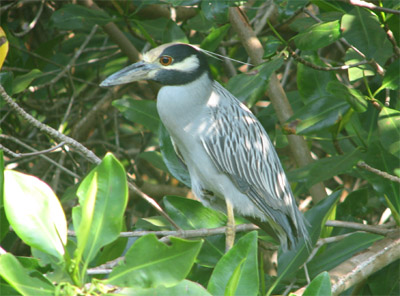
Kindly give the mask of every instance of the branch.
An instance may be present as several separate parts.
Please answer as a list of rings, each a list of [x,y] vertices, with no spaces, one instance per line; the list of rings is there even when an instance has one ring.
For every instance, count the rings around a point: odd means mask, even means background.
[[[164,236],[159,240],[165,243],[168,241],[170,236],[185,238],[205,237],[220,234],[225,234],[226,227],[220,227],[216,228],[205,228],[193,230],[164,231],[141,231],[125,232],[121,232],[120,237],[138,237],[146,235],[151,233],[160,236]],[[115,266],[119,264],[125,257],[120,257],[114,260],[113,260],[94,268],[89,269],[87,272],[89,274],[109,274]],[[255,230],[259,229],[257,225],[251,224],[240,224],[235,227],[235,231],[238,232]],[[68,231],[68,235],[74,236],[76,232]]]
[[[367,8],[373,10],[389,13],[393,14],[397,14],[400,15],[400,11],[388,8],[377,6],[372,3],[360,0],[340,0],[342,1],[351,4],[351,5],[360,7]]]
[[[141,54],[139,52],[132,44],[129,40],[117,26],[112,22],[111,22],[103,26],[103,29],[110,37],[121,49],[124,54],[128,57],[131,62],[137,62],[140,58]],[[92,0],[82,0],[81,2],[87,7],[96,10],[103,10]]]
[[[95,155],[95,154],[80,143],[73,139],[61,133],[54,129],[49,126],[42,123],[29,114],[24,110],[7,94],[2,85],[0,85],[0,95],[8,105],[22,117],[26,120],[33,126],[36,127],[43,132],[47,134],[51,137],[56,139],[60,142],[65,142],[65,144],[70,146],[73,148],[84,157],[93,163],[98,164],[101,162],[101,159]]]
[[[231,7],[229,10],[229,18],[233,28],[238,35],[240,40],[251,59],[253,64],[257,65],[263,62],[262,58],[264,51],[261,43],[248,23],[246,18],[239,8],[235,7]],[[272,73],[270,77],[268,85],[268,94],[275,111],[281,124],[283,124],[293,115],[293,111],[285,93],[275,73]],[[296,135],[287,135],[292,154],[297,163],[301,167],[307,165],[313,161],[306,142],[303,137]],[[326,195],[324,184],[320,182],[309,189],[315,203],[322,200]]]
[[[18,105],[5,91],[2,85],[0,85],[0,94],[8,105],[22,117],[26,120],[33,126],[38,128],[38,129],[61,142],[65,142],[65,144],[72,147],[86,159],[92,163],[97,165],[101,163],[101,159],[98,157],[90,150],[77,141],[73,139],[42,123],[29,114]],[[128,182],[129,189],[143,198],[148,202],[176,228],[179,229],[175,222],[171,219],[157,203],[154,199],[144,193],[132,183]]]
[[[378,226],[371,225],[367,225],[359,223],[344,221],[332,220],[328,220],[325,224],[325,226],[336,227],[340,227],[353,229],[377,234],[386,236],[395,232],[399,230],[396,229],[388,229]]]
[[[370,166],[364,162],[362,161],[361,161],[357,163],[357,165],[358,167],[373,173],[386,179],[391,180],[389,181],[400,183],[400,178],[396,176],[394,176],[386,172],[384,172]]]

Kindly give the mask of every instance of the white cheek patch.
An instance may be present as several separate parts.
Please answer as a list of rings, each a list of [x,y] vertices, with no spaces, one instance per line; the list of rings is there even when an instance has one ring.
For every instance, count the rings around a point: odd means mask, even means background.
[[[178,63],[173,63],[172,65],[166,66],[165,65],[165,69],[172,70],[178,70],[184,72],[191,72],[195,70],[199,67],[199,61],[196,55],[191,55],[191,56]]]

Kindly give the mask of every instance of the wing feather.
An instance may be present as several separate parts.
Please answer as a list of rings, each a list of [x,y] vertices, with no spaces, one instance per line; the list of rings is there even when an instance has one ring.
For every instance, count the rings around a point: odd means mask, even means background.
[[[228,175],[240,191],[248,196],[255,206],[265,214],[270,223],[275,224],[275,228],[278,227],[278,236],[283,237],[282,230],[288,235],[289,242],[293,242],[297,235],[307,237],[307,231],[301,216],[296,207],[289,183],[286,178],[278,157],[272,144],[263,127],[247,107],[246,107],[219,84],[215,82],[214,88],[217,95],[222,96],[224,100],[231,100],[229,103],[210,106],[214,124],[201,140],[206,151],[220,171]]]

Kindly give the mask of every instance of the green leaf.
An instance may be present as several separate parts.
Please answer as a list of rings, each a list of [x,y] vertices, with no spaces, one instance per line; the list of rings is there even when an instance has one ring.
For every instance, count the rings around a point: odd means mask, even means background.
[[[324,199],[304,214],[309,224],[309,234],[312,241],[312,245],[314,245],[320,236],[321,231],[324,226],[326,221],[330,214],[334,209],[342,191],[337,191]],[[280,281],[293,278],[299,267],[302,266],[307,259],[311,250],[308,250],[306,245],[304,244],[299,245],[297,249],[291,250],[284,253],[280,250],[278,254],[278,277],[275,283],[270,289],[270,293]]]
[[[374,187],[372,188],[382,196],[387,195],[397,212],[397,214],[400,213],[400,194],[398,186],[396,183],[386,179],[371,172],[367,171],[363,169],[358,169],[358,173]],[[394,170],[399,167],[399,158],[395,157],[394,155],[389,153],[384,149],[380,143],[374,142],[367,148],[369,149],[365,158],[365,162],[372,167],[387,173],[393,174]]]
[[[237,75],[231,79],[229,81],[226,88],[241,101],[245,101],[251,106],[256,103],[256,102],[265,91],[268,86],[269,78],[271,74],[281,66],[283,62],[283,58],[277,58],[270,61],[264,63],[254,68],[251,72],[253,74],[241,74]]]
[[[157,236],[150,234],[138,239],[128,251],[126,255],[124,264],[118,266],[114,268],[107,281],[110,284],[125,287],[155,288],[160,286],[171,287],[177,284],[187,276],[200,250],[202,243],[201,241],[191,241],[170,237],[171,245],[167,245],[158,241]]]
[[[201,1],[201,5],[200,6],[202,11],[207,19],[214,22],[215,23],[220,24],[218,23],[223,23],[225,24],[228,20],[228,9],[230,5],[230,1],[212,0],[208,0],[210,1]]]
[[[169,19],[165,27],[164,28],[162,42],[165,43],[176,42],[189,43],[189,41],[186,36],[185,34],[175,21]]]
[[[0,255],[0,274],[3,279],[11,286],[22,295],[25,296],[39,295],[43,296],[50,295],[48,296],[54,295],[55,287],[50,283],[39,273],[35,273],[33,278],[29,274],[30,272],[24,268],[18,260],[10,253]]]
[[[400,159],[400,112],[391,108],[383,107],[379,114],[378,121],[378,128],[380,135],[380,140],[383,146],[388,151]]]
[[[351,152],[346,154],[323,158],[315,161],[305,166],[298,169],[292,171],[287,174],[288,178],[293,182],[295,181],[300,182],[306,182],[307,188],[311,187],[311,186],[320,182],[325,181],[337,175],[350,172],[353,168],[356,163],[366,155],[361,153],[359,149],[356,149]]]
[[[331,288],[330,277],[328,272],[324,271],[312,280],[312,281],[307,287],[303,294],[303,296],[317,296],[321,295],[328,296],[332,295],[331,292]]]
[[[355,254],[367,248],[372,245],[372,243],[382,238],[382,236],[374,234],[368,233],[354,233],[343,239],[334,243],[328,245],[326,249],[321,253],[311,260],[307,265],[310,277],[314,277],[318,274],[326,270],[330,270],[352,257]]]
[[[97,24],[101,26],[108,24],[112,20],[107,14],[104,10],[99,10],[88,8],[84,6],[79,5],[67,4],[62,7],[54,12],[51,16],[51,20],[56,28],[64,30],[70,30],[87,29],[92,27]]]
[[[59,260],[63,260],[64,250],[67,239],[67,225],[65,215],[60,203],[56,195],[48,185],[36,177],[9,170],[4,171],[5,180],[4,191],[4,206],[8,221],[18,236],[28,245],[54,256]]]
[[[327,89],[333,96],[338,96],[345,99],[352,107],[355,111],[361,113],[366,111],[368,106],[368,103],[364,96],[356,89],[347,87],[346,85],[337,81],[332,81],[327,84]]]
[[[222,213],[206,207],[197,201],[185,198],[174,196],[166,196],[163,200],[164,205],[167,212],[177,225],[186,230],[194,229],[222,227],[226,225],[226,216]],[[224,254],[225,246],[225,235],[214,235],[206,238],[198,258],[199,263],[205,266],[213,267],[222,256]]]
[[[79,206],[74,207],[72,213],[72,218],[77,237],[77,249],[75,255],[78,266],[83,256],[86,267],[102,247],[116,240],[121,232],[124,219],[124,212],[127,204],[128,194],[128,189],[125,171],[123,167],[112,154],[107,154],[99,165],[89,173],[82,182],[77,191],[77,195],[79,199]]]
[[[361,51],[369,59],[375,58],[378,61],[379,55],[383,55],[384,46],[386,39],[386,35],[380,24],[378,17],[367,9],[355,7],[347,14],[343,15],[341,22],[341,29],[343,33],[343,37],[351,44]]]
[[[222,26],[221,27],[212,29],[210,34],[208,34],[204,40],[202,42],[200,46],[203,49],[210,51],[215,51],[218,47],[220,43],[226,35],[228,32],[230,28],[230,24],[226,24]]]
[[[163,171],[168,172],[168,170],[163,160],[161,153],[157,151],[146,151],[141,153],[137,156],[141,159],[143,159],[149,162],[157,168]]]
[[[393,90],[397,90],[400,86],[400,59],[398,59],[392,63],[388,68],[385,74],[382,84],[381,89],[387,88]]]
[[[19,93],[25,90],[35,78],[42,76],[42,72],[38,69],[34,69],[29,72],[29,73],[18,76],[13,80],[12,87],[12,95]]]
[[[113,101],[112,105],[118,109],[123,115],[126,118],[131,122],[141,124],[153,132],[157,133],[159,126],[160,122],[155,101],[141,100],[134,100],[128,97],[129,96],[125,96],[119,100]]]
[[[263,58],[265,59],[270,58],[276,54],[279,47],[280,46],[282,45],[282,42],[277,38],[273,36],[267,36],[266,39],[265,48]]]
[[[312,101],[316,99],[325,97],[331,94],[326,90],[326,88],[329,82],[337,80],[332,72],[323,71],[319,71],[311,68],[301,63],[298,63],[297,68],[297,84],[299,92],[302,98],[305,103]],[[324,65],[317,56],[311,55],[302,55],[302,57],[317,65]]]
[[[175,22],[170,19],[164,18],[158,18],[151,20],[135,20],[141,30],[142,34],[146,36],[148,41],[152,40],[152,39],[160,41],[163,43],[175,42],[179,42],[188,43],[188,40],[185,34],[179,26]]]
[[[171,174],[178,180],[190,188],[191,186],[191,181],[189,173],[185,165],[175,152],[170,136],[164,125],[160,123],[159,128],[159,137],[160,149],[166,166]]]
[[[294,115],[289,119],[289,123],[285,125],[284,129],[288,130],[294,133],[301,135],[313,133],[327,129],[332,127],[345,117],[346,113],[350,110],[349,104],[341,98],[330,95],[329,96],[321,97],[307,102],[305,106],[296,111]]]
[[[315,50],[326,46],[334,42],[339,39],[341,34],[340,29],[340,25],[339,20],[328,22],[315,24],[308,28],[304,31],[295,36],[293,39],[297,47],[302,50]]]
[[[372,76],[376,75],[376,70],[369,64],[362,64],[356,67],[350,67],[348,70],[348,75],[350,82],[353,82],[363,78],[364,77]],[[351,48],[350,48],[346,51],[345,60],[345,64],[348,65],[353,65],[364,61],[364,58],[362,57]]]
[[[241,238],[218,262],[213,272],[208,285],[208,291],[213,295],[247,295],[249,296],[258,294],[259,284],[257,253],[257,231],[252,231]]]
[[[212,296],[206,289],[199,284],[188,280],[183,280],[176,285],[171,287],[160,286],[158,287],[145,289],[139,288],[126,288],[121,290],[117,295],[140,296],[147,296],[151,295],[164,296],[178,295],[193,296]]]

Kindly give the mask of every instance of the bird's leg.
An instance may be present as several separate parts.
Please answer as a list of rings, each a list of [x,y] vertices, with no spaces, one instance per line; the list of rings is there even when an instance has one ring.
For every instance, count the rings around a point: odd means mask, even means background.
[[[234,243],[235,239],[235,222],[234,215],[233,206],[229,200],[225,198],[226,202],[227,214],[227,218],[226,233],[225,231],[226,237],[226,245],[225,252],[229,251],[232,247]]]

